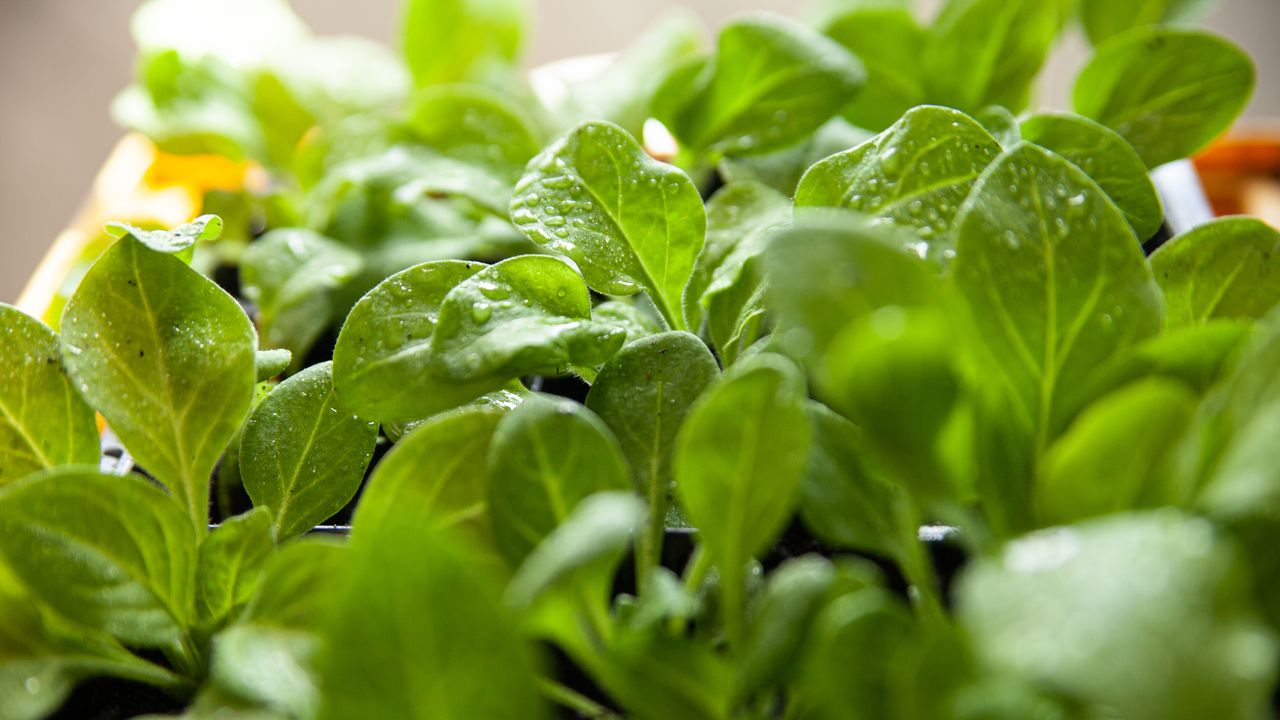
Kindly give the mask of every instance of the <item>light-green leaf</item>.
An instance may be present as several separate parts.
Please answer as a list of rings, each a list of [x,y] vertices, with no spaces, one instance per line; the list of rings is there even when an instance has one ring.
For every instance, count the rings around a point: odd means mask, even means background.
[[[1115,2],[1111,0],[1083,0],[1080,4],[1080,19],[1090,42],[1097,45],[1113,36],[1136,27],[1158,24],[1184,25],[1193,23],[1218,4],[1217,0],[1135,0],[1127,2]]]
[[[377,437],[377,424],[353,414],[333,392],[331,363],[321,363],[296,374],[278,385],[256,408],[244,428],[240,449],[241,475],[245,487],[256,506],[270,508],[273,518],[272,532],[280,540],[306,531],[336,513],[355,495],[370,460]]]
[[[93,413],[73,387],[59,358],[59,338],[51,329],[12,306],[0,303],[0,485],[16,480],[35,471],[60,465],[96,463],[100,453],[98,436]]]
[[[1244,108],[1252,93],[1256,77],[1253,63],[1244,51],[1227,40],[1202,32],[1146,27],[1119,35],[1102,44],[1076,79],[1073,95],[1074,110],[1116,131],[1132,145],[1149,168],[1192,155],[1229,127]]]
[[[62,319],[62,360],[88,403],[102,413],[137,461],[174,493],[201,534],[206,530],[209,480],[215,463],[249,410],[255,377],[255,333],[248,318],[234,298],[173,256],[152,251],[133,238],[125,236],[93,265],[68,303]]]
[[[569,400],[533,395],[500,421],[489,449],[486,490],[492,527],[498,548],[515,567],[562,522],[582,499],[597,492],[632,489],[629,470],[619,444],[603,421],[584,406]]]
[[[214,627],[222,625],[242,609],[258,589],[262,568],[274,548],[271,514],[266,508],[257,508],[246,513],[226,520],[203,541],[199,550],[195,592],[196,616],[200,621]]]
[[[1247,217],[1215,219],[1173,239],[1159,248],[1149,259],[1153,273],[1164,294],[1167,328],[1200,324],[1216,317],[1261,318],[1280,300],[1280,273],[1276,270],[1280,257],[1280,232],[1258,219]]]
[[[605,294],[624,295],[646,291],[674,330],[686,328],[681,306],[682,295],[705,239],[706,214],[695,186],[681,170],[648,157],[634,138],[617,126],[599,121],[581,124],[548,146],[532,161],[517,186],[511,205],[511,219],[533,242],[573,259],[592,288]]]
[[[796,206],[843,207],[889,219],[914,229],[924,240],[945,245],[957,211],[983,170],[1000,154],[1000,144],[973,119],[957,111],[935,106],[913,108],[889,129],[865,143],[822,160],[809,169],[801,179],[796,192]]]
[[[404,4],[400,35],[401,45],[409,68],[417,85],[422,86],[467,80],[497,79],[510,71],[522,45],[527,10],[525,0],[411,0]]]
[[[191,222],[171,229],[145,230],[131,224],[120,222],[108,222],[105,228],[108,235],[119,239],[129,234],[140,242],[155,251],[173,254],[180,253],[191,248],[199,241],[214,240],[220,236],[223,228],[223,220],[216,215],[202,215]]]
[[[521,108],[501,93],[481,85],[455,84],[423,89],[414,99],[407,122],[408,130],[416,139],[442,154],[461,160],[485,165],[513,181],[518,178],[525,165],[542,147],[534,125]]]
[[[851,52],[866,66],[867,82],[844,108],[843,115],[856,125],[875,131],[888,127],[911,108],[924,104],[926,100],[925,80],[922,63],[927,34],[907,7],[885,3],[858,3],[825,23],[824,32]]]

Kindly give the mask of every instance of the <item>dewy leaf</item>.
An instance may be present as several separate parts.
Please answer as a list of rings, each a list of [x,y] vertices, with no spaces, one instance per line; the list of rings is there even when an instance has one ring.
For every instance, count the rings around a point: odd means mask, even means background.
[[[415,266],[387,278],[366,294],[350,311],[335,344],[333,366],[334,384],[343,401],[363,416],[383,421],[418,418],[459,405],[492,389],[489,383],[450,383],[438,378],[430,371],[431,343],[441,304],[450,290],[485,267],[482,263],[457,261],[437,261]]]
[[[1252,93],[1255,81],[1254,65],[1245,52],[1227,40],[1202,32],[1155,28],[1127,32],[1103,43],[1076,78],[1073,96],[1074,110],[1116,131],[1132,145],[1149,168],[1192,155],[1229,127],[1244,108]]]
[[[323,633],[323,648],[318,662],[322,699],[318,720],[343,720],[360,717],[397,718],[426,717],[456,720],[483,718],[527,718],[534,720],[550,717],[536,689],[534,654],[499,601],[499,591],[485,564],[476,560],[463,539],[438,528],[420,526],[415,515],[400,517],[393,514],[371,532],[354,540],[349,565]]]
[[[499,550],[515,567],[564,520],[582,499],[596,492],[631,489],[629,470],[618,442],[605,424],[592,412],[580,404],[565,399],[534,395],[500,420],[489,449],[486,490],[490,520]]]
[[[319,336],[334,323],[345,308],[340,307],[339,293],[361,270],[363,263],[359,253],[314,232],[299,228],[283,228],[268,232],[247,246],[241,258],[240,270],[246,298],[256,304],[259,329],[267,346],[288,348],[301,359]]]
[[[481,80],[500,77],[509,71],[521,48],[527,9],[525,0],[411,0],[404,4],[400,36],[405,59],[417,85],[422,86],[467,80]]]
[[[420,425],[398,442],[377,465],[362,494],[353,521],[353,532],[360,535],[366,527],[376,527],[390,514],[418,513],[420,525],[464,526],[478,539],[491,542],[489,528],[485,487],[486,465],[491,439],[503,413],[492,406],[470,406],[437,416]]]
[[[670,117],[660,116],[680,141],[694,151],[714,156],[755,154],[781,148],[801,140],[837,114],[861,86],[866,74],[860,62],[839,44],[796,21],[771,13],[752,13],[727,24],[719,34],[715,56],[694,97],[673,110]]]
[[[1083,399],[1078,395],[1091,372],[1118,351],[1156,333],[1163,314],[1159,292],[1124,216],[1082,171],[1062,158],[1026,142],[1006,152],[985,172],[957,217],[954,278],[974,317],[976,327],[1017,402],[1022,422],[1035,429],[1037,450],[1042,450]]]
[[[525,165],[539,150],[541,145],[533,122],[518,105],[496,91],[480,85],[455,84],[424,89],[414,99],[407,122],[408,130],[416,139],[437,151],[460,160],[486,165],[513,181],[517,179]]]
[[[63,468],[32,477],[0,490],[0,529],[5,539],[0,548],[4,562],[39,598],[67,618],[92,628],[101,628],[127,644],[146,647],[174,646],[183,641],[192,619],[192,594],[196,565],[196,533],[189,518],[171,496],[140,477],[104,475],[87,468]]]
[[[1124,213],[1139,240],[1145,242],[1159,230],[1163,221],[1163,208],[1143,161],[1126,141],[1113,131],[1084,117],[1069,114],[1039,113],[1022,120],[1019,128],[1024,139],[1046,148],[1070,161],[1092,178]]]
[[[1218,4],[1216,0],[1140,0],[1132,2],[1114,2],[1110,0],[1083,0],[1080,4],[1080,19],[1090,43],[1097,45],[1111,37],[1136,27],[1159,24],[1183,25],[1192,24]]]
[[[958,588],[958,614],[980,657],[994,672],[1002,672],[1080,704],[1084,712],[1100,711],[1135,720],[1190,720],[1208,717],[1241,720],[1265,713],[1273,682],[1275,640],[1253,619],[1241,567],[1231,549],[1208,522],[1167,510],[1106,518],[1033,534],[1007,544],[997,557],[981,560],[969,569]]]
[[[59,338],[51,329],[12,306],[0,303],[0,486],[36,471],[61,465],[95,464],[100,456],[99,441],[93,413],[73,387],[59,358]]]
[[[704,242],[706,219],[703,203],[693,182],[679,169],[648,157],[637,141],[617,126],[604,122],[587,122],[571,130],[534,157],[516,188],[511,205],[511,220],[535,243],[570,257],[581,270],[589,286],[603,294],[624,295],[645,290],[673,329],[686,329],[680,299]]]
[[[168,230],[144,230],[131,224],[120,222],[109,222],[105,228],[107,234],[115,238],[121,238],[127,235],[131,235],[143,244],[156,251],[174,254],[184,251],[194,246],[198,241],[215,240],[220,236],[223,228],[223,220],[216,215],[202,215],[191,222]]]
[[[806,391],[802,372],[783,357],[766,353],[751,357],[735,366],[694,405],[676,439],[672,465],[682,506],[692,524],[700,530],[702,541],[720,572],[727,627],[731,641],[740,641],[744,584],[748,561],[770,545],[792,514],[807,461],[811,432],[804,410]]]
[[[1234,217],[1211,221],[1173,239],[1159,248],[1149,259],[1153,273],[1164,294],[1166,314],[1165,321],[1169,328],[1203,323],[1214,317],[1261,318],[1280,300],[1280,274],[1275,271],[1280,252],[1280,232],[1258,219],[1247,217]]]
[[[271,509],[274,535],[281,540],[306,531],[336,513],[355,495],[370,460],[377,437],[377,425],[350,412],[333,391],[331,363],[322,363],[297,373],[277,386],[256,408],[244,428],[240,449],[241,473],[244,485],[255,505]]]
[[[626,337],[623,329],[590,320],[590,296],[581,276],[560,259],[544,255],[527,255],[510,258],[480,271],[450,290],[441,304],[431,346],[433,358],[432,371],[442,378],[479,384],[490,383],[481,393],[498,389],[509,380],[534,371],[559,368],[569,364],[591,367],[602,363],[618,350]]]
[[[219,626],[231,618],[243,608],[258,589],[262,568],[274,548],[271,514],[266,508],[257,508],[246,513],[226,520],[203,541],[199,550],[195,597],[197,618],[213,626]]]
[[[796,205],[842,207],[890,219],[914,229],[927,241],[945,243],[957,211],[982,172],[1002,151],[995,139],[973,119],[957,111],[935,106],[913,108],[889,129],[865,143],[822,160],[809,169],[801,179],[796,192]]]
[[[1061,438],[1049,448],[1036,487],[1035,499],[1039,521],[1045,525],[1065,524],[1096,515],[1167,504],[1178,504],[1185,500],[1173,492],[1169,462],[1196,407],[1198,398],[1180,383],[1159,377],[1136,382],[1107,396],[1088,407]]]
[[[843,109],[843,115],[856,125],[876,131],[886,128],[913,107],[926,103],[925,79],[922,62],[927,35],[906,5],[858,3],[828,21],[823,31],[851,52],[866,66],[867,82]]]
[[[248,317],[232,297],[173,256],[152,251],[132,237],[125,237],[108,250],[91,268],[68,303],[62,319],[62,358],[71,376],[91,406],[100,411],[138,462],[174,493],[201,534],[207,524],[209,479],[218,458],[245,418],[253,395],[256,336]]]

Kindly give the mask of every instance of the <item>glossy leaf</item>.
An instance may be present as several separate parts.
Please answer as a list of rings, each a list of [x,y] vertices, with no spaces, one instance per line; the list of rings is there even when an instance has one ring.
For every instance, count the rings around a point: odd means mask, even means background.
[[[1093,179],[1122,211],[1140,242],[1149,239],[1160,229],[1163,219],[1163,208],[1142,160],[1124,138],[1100,124],[1079,116],[1067,114],[1041,113],[1022,120],[1020,127],[1022,137],[1063,157],[1077,166]]]
[[[1042,449],[1082,400],[1075,396],[1090,373],[1115,353],[1154,334],[1160,326],[1162,309],[1158,291],[1124,216],[1093,181],[1068,161],[1026,142],[1006,152],[985,173],[956,219],[957,255],[953,266],[956,283],[973,314],[976,327],[1017,403],[1022,422],[1035,429],[1037,448]]]
[[[489,451],[486,491],[491,522],[497,547],[513,565],[517,565],[562,522],[582,499],[597,492],[632,488],[629,472],[620,446],[607,426],[590,410],[569,400],[534,395],[499,421]]]
[[[97,463],[100,453],[98,436],[93,413],[74,388],[60,360],[58,336],[44,324],[11,306],[0,303],[0,486],[38,470],[64,465]]]
[[[107,251],[88,272],[68,304],[62,320],[62,357],[70,375],[90,404],[102,413],[137,461],[174,493],[201,533],[206,525],[209,481],[215,463],[247,413],[253,395],[255,338],[252,324],[233,298],[175,257],[150,250],[131,237],[123,238]]]
[[[119,222],[111,222],[106,225],[106,232],[117,239],[129,234],[151,249],[160,252],[175,254],[188,250],[200,241],[217,239],[221,234],[223,227],[223,220],[216,215],[202,215],[191,222],[171,229],[145,230],[131,224]]]
[[[820,161],[804,173],[796,192],[796,206],[843,207],[886,218],[914,229],[925,240],[947,245],[947,235],[961,204],[982,172],[1001,152],[996,140],[973,119],[955,110],[930,105],[912,109],[889,129],[863,144]]]
[[[1276,273],[1277,259],[1280,255],[1280,232],[1258,219],[1239,217],[1218,219],[1200,226],[1163,244],[1150,258],[1153,273],[1164,294],[1167,326],[1172,328],[1203,323],[1212,318],[1261,318],[1280,300],[1280,273]]]
[[[516,57],[522,45],[526,4],[521,0],[412,0],[404,5],[400,34],[402,50],[415,81],[419,86],[501,76]]]
[[[377,437],[377,424],[353,414],[333,392],[331,363],[318,364],[296,374],[280,384],[258,405],[244,428],[240,449],[241,474],[245,488],[256,506],[271,509],[273,534],[281,540],[306,531],[336,513],[355,495],[370,460]]]
[[[1074,110],[1116,131],[1130,143],[1149,168],[1192,155],[1229,127],[1250,99],[1256,78],[1252,60],[1238,47],[1224,39],[1202,32],[1154,28],[1137,30],[1119,35],[1102,44],[1077,77],[1073,97]]]
[[[192,593],[196,569],[196,535],[189,518],[171,496],[139,477],[103,475],[91,469],[73,467],[51,471],[8,486],[0,494],[0,527],[6,540],[0,546],[4,562],[42,601],[72,621],[104,630],[129,645],[152,647],[173,646],[183,640],[192,620]]]
[[[855,55],[866,67],[867,79],[865,84],[845,107],[842,114],[856,125],[878,131],[890,126],[909,110],[926,102],[926,83],[922,63],[927,34],[907,7],[885,3],[855,3],[846,11],[829,20],[822,31]]]
[[[246,605],[258,588],[261,571],[274,546],[271,514],[266,508],[258,508],[225,521],[206,538],[199,549],[195,589],[196,617],[203,622],[217,626],[230,619]]]
[[[531,241],[573,259],[592,288],[605,294],[626,295],[642,290],[647,292],[673,329],[685,329],[680,301],[705,235],[705,212],[695,186],[680,169],[649,158],[639,144],[620,127],[599,121],[581,124],[551,144],[531,162],[515,190],[510,217]]]

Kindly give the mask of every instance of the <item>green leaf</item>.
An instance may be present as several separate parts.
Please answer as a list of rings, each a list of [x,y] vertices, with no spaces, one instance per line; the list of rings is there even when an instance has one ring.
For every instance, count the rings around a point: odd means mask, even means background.
[[[478,539],[491,543],[485,489],[486,462],[493,434],[504,413],[492,406],[470,406],[429,419],[399,441],[377,465],[362,495],[353,520],[354,533],[360,534],[367,527],[376,527],[390,514],[418,513],[420,525],[463,526]]]
[[[997,557],[981,560],[967,572],[958,588],[958,613],[982,660],[996,673],[1008,673],[1048,692],[1076,701],[1087,712],[1106,712],[1135,720],[1257,717],[1268,705],[1274,670],[1274,639],[1252,618],[1242,571],[1231,549],[1207,522],[1166,510],[1100,519],[1068,527],[1039,532],[1006,545]]]
[[[925,240],[946,245],[957,212],[981,173],[1001,153],[998,142],[972,118],[949,108],[926,106],[911,110],[889,129],[863,144],[820,161],[804,173],[796,192],[796,206],[844,207],[892,220],[914,229]]]
[[[240,620],[253,625],[292,630],[316,631],[327,616],[330,603],[339,587],[351,553],[348,543],[321,536],[304,536],[281,545],[266,561],[257,592],[252,598]]]
[[[803,410],[806,392],[802,373],[785,358],[767,353],[751,357],[735,366],[694,405],[678,435],[672,459],[679,497],[690,522],[701,531],[701,540],[720,572],[727,629],[732,643],[741,642],[742,602],[748,561],[769,546],[791,517],[807,461],[811,432]]]
[[[1079,392],[1092,371],[1119,351],[1154,334],[1162,323],[1160,295],[1131,229],[1120,212],[1093,181],[1066,160],[1027,142],[1006,152],[983,175],[956,219],[957,255],[953,266],[955,280],[973,315],[976,329],[994,359],[993,380],[1003,376],[1014,398],[1021,422],[1034,429],[1036,451],[1042,450],[1083,400]]]
[[[761,183],[788,196],[793,196],[804,172],[816,162],[831,155],[864,143],[874,134],[854,126],[840,116],[830,120],[805,139],[795,144],[771,152],[755,155],[722,158],[716,169],[727,184],[754,182]]]
[[[489,449],[486,491],[492,528],[499,549],[514,567],[561,523],[582,499],[597,492],[632,488],[630,476],[621,448],[607,426],[592,412],[578,403],[549,396],[533,395],[499,422]]]
[[[975,112],[989,105],[1000,105],[1016,112],[1027,106],[1031,85],[1049,53],[1061,23],[1059,3],[1045,0],[947,0],[929,31],[929,37],[923,48],[922,64],[930,102]]]
[[[1136,27],[1158,24],[1185,25],[1193,24],[1218,4],[1216,0],[1140,0],[1133,2],[1113,2],[1109,0],[1083,0],[1080,4],[1080,15],[1083,27],[1090,42],[1097,45],[1114,36]]]
[[[922,62],[928,34],[917,22],[908,7],[886,3],[859,3],[829,20],[822,31],[853,53],[866,67],[867,81],[844,108],[843,115],[856,125],[876,131],[888,127],[909,110],[926,102],[925,79]]]
[[[198,713],[205,699],[214,693],[231,702],[212,704],[223,705],[249,706],[233,716],[239,720],[280,720],[315,717],[319,698],[313,667],[318,648],[318,641],[314,635],[272,627],[242,624],[233,626],[214,637],[209,673],[202,695],[190,710]],[[210,710],[210,719],[227,717],[226,707]]]
[[[244,428],[240,449],[241,474],[244,486],[256,506],[269,508],[273,518],[272,530],[276,538],[283,539],[305,532],[340,510],[355,495],[369,463],[377,437],[377,424],[353,414],[333,392],[331,363],[322,363],[297,373],[277,386],[256,408]]]
[[[1202,32],[1153,28],[1130,31],[1104,42],[1077,76],[1073,94],[1074,110],[1116,131],[1130,143],[1149,168],[1192,155],[1226,130],[1243,110],[1252,93],[1256,77],[1253,63],[1244,51],[1227,40]]]
[[[484,165],[513,181],[517,179],[525,165],[542,147],[533,122],[518,105],[499,92],[480,85],[455,84],[424,89],[415,96],[407,122],[408,131],[418,141],[445,155],[467,162]]]
[[[716,720],[733,716],[730,709],[736,678],[730,663],[706,643],[691,637],[669,635],[656,628],[638,628],[622,632],[607,648],[607,663],[601,671],[603,683],[613,697],[638,718],[657,720]]]
[[[1170,329],[1119,354],[1098,370],[1091,384],[1090,397],[1099,397],[1132,381],[1153,376],[1176,380],[1200,394],[1207,392],[1220,378],[1238,349],[1250,335],[1253,323],[1248,320],[1213,319],[1203,324]]]
[[[292,361],[292,353],[285,349],[270,349],[266,350],[258,350],[255,354],[255,373],[257,383],[268,382],[285,371]]]
[[[562,260],[544,255],[525,255],[508,259],[479,271],[450,290],[441,304],[431,346],[432,360],[431,370],[439,377],[485,387],[480,393],[498,389],[509,380],[527,373],[573,365],[591,367],[602,363],[618,350],[625,339],[624,330],[590,320],[590,296],[581,276]]]
[[[1098,515],[1166,504],[1182,504],[1186,499],[1177,496],[1168,464],[1195,410],[1198,398],[1182,384],[1159,377],[1136,382],[1107,396],[1089,406],[1061,438],[1050,447],[1043,464],[1034,497],[1040,522],[1046,525],[1063,524]]]
[[[62,357],[71,377],[91,406],[99,410],[139,463],[173,492],[201,534],[207,522],[209,481],[214,465],[248,411],[253,396],[255,335],[250,321],[233,298],[175,257],[150,250],[131,237],[124,237],[93,265],[68,303],[62,319]]]
[[[1094,180],[1123,212],[1139,240],[1151,238],[1160,228],[1163,221],[1163,208],[1142,160],[1124,138],[1104,126],[1082,117],[1068,114],[1039,113],[1022,120],[1020,127],[1022,137],[1056,153],[1076,165]]]
[[[1280,300],[1280,273],[1275,272],[1277,259],[1280,255],[1280,232],[1258,219],[1245,217],[1215,219],[1173,239],[1159,248],[1149,259],[1153,273],[1164,294],[1166,312],[1165,323],[1170,328],[1201,324],[1212,318],[1261,318]]]
[[[99,440],[93,412],[74,389],[59,358],[59,338],[50,328],[11,306],[0,303],[0,486],[38,470],[63,465],[96,463],[100,455]]]
[[[418,418],[459,405],[486,392],[491,387],[489,382],[449,383],[431,373],[431,341],[442,303],[451,289],[483,268],[481,263],[457,261],[438,261],[415,266],[389,277],[367,293],[352,309],[344,323],[335,346],[333,365],[334,384],[341,398],[360,415],[384,421]]]
[[[456,81],[489,79],[509,71],[522,46],[527,9],[524,0],[411,0],[404,5],[400,34],[401,44],[409,68],[417,85],[424,86]]]
[[[668,114],[658,115],[685,146],[698,153],[711,156],[756,154],[784,147],[803,139],[838,113],[863,83],[866,74],[860,62],[836,42],[789,18],[769,13],[751,13],[727,24],[720,32],[714,58],[697,80],[695,95]]]
[[[751,622],[739,661],[743,694],[750,695],[766,688],[784,686],[797,671],[810,631],[834,581],[836,573],[830,561],[818,555],[807,555],[787,560],[769,575],[767,583],[753,609]]]
[[[1018,120],[1007,108],[999,105],[990,105],[975,113],[973,118],[981,124],[1000,144],[1005,149],[1013,146],[1023,139]]]
[[[625,331],[627,344],[645,337],[663,332],[663,322],[651,308],[644,307],[627,299],[615,299],[598,304],[592,310],[592,317],[595,321],[620,327]]]
[[[196,618],[214,627],[219,626],[243,609],[257,590],[262,569],[274,548],[271,514],[264,508],[257,508],[244,514],[228,519],[212,532],[202,543],[199,550],[195,584],[195,600]]]
[[[241,257],[240,270],[246,298],[256,305],[258,327],[267,346],[287,348],[299,358],[303,357],[321,334],[335,322],[346,308],[341,306],[341,292],[361,271],[364,264],[359,253],[312,231],[299,228],[285,228],[270,231],[249,245]]]
[[[530,164],[516,188],[510,211],[513,222],[535,243],[567,256],[578,265],[591,288],[606,294],[623,295],[646,291],[673,329],[686,328],[680,302],[705,236],[706,214],[696,188],[681,170],[648,157],[636,140],[617,126],[603,122],[587,122],[575,128],[545,148]]]
[[[334,720],[358,717],[409,718],[423,715],[438,718],[544,718],[549,716],[536,690],[534,656],[499,602],[499,592],[485,565],[475,561],[464,540],[438,528],[422,527],[415,516],[391,516],[376,528],[355,540],[341,591],[330,602],[332,610],[322,636],[324,643],[318,664],[322,699],[318,720]]]
[[[120,222],[108,222],[104,229],[109,236],[119,239],[129,234],[143,244],[155,251],[173,254],[178,254],[193,247],[198,241],[215,240],[220,236],[223,228],[223,220],[216,215],[202,215],[191,222],[171,229],[145,230],[131,224]]]
[[[50,471],[0,489],[0,527],[6,540],[0,546],[3,561],[42,601],[67,618],[92,628],[101,628],[129,645],[152,647],[175,647],[184,640],[192,619],[192,596],[196,567],[196,534],[189,519],[172,497],[140,477],[102,475],[91,469],[71,467]]]

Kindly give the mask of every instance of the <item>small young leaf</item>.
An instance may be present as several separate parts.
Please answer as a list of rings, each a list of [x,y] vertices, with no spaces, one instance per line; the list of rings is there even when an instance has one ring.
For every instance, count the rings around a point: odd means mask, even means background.
[[[525,165],[540,149],[541,143],[534,125],[521,108],[502,94],[480,85],[458,84],[427,88],[417,94],[410,109],[407,124],[410,134],[420,142],[443,154],[463,161],[485,165],[513,181],[517,179]]]
[[[1163,208],[1142,160],[1128,143],[1112,130],[1081,116],[1067,114],[1039,113],[1022,120],[1020,127],[1022,137],[1063,157],[1077,166],[1093,179],[1122,211],[1140,241],[1145,241],[1158,231],[1163,221]]]
[[[681,309],[681,297],[704,241],[706,217],[697,189],[686,175],[677,168],[649,158],[636,140],[617,126],[604,122],[589,122],[572,129],[532,160],[517,186],[511,205],[511,219],[530,239],[575,261],[591,288],[606,294],[623,295],[645,290],[674,330],[687,327]]]
[[[171,254],[177,254],[189,249],[199,241],[214,240],[220,236],[223,228],[223,220],[216,215],[202,215],[191,222],[171,229],[145,230],[131,224],[120,222],[109,222],[105,228],[107,234],[117,239],[130,235],[153,250]]]
[[[794,20],[775,14],[754,12],[729,23],[720,32],[714,59],[697,81],[697,93],[667,116],[659,115],[681,142],[696,152],[713,156],[759,154],[798,142],[837,114],[861,86],[866,74],[860,62],[839,44]]]
[[[486,392],[490,383],[450,383],[436,377],[429,369],[431,361],[431,341],[442,301],[451,289],[486,266],[480,263],[457,261],[438,261],[415,266],[389,277],[366,294],[352,309],[344,323],[335,346],[333,365],[334,384],[343,401],[363,416],[385,421],[418,418],[459,405]]]
[[[97,463],[100,453],[98,435],[93,413],[73,387],[59,357],[59,338],[51,329],[12,306],[0,303],[0,486],[39,470],[64,465]]]
[[[480,80],[500,77],[517,57],[523,43],[526,9],[525,0],[411,0],[404,5],[400,34],[401,45],[409,68],[417,85],[424,86],[468,80]]]
[[[102,413],[137,461],[174,493],[201,534],[207,524],[209,480],[216,461],[244,419],[253,396],[256,337],[249,319],[233,298],[174,256],[152,251],[128,235],[107,251],[91,268],[68,303],[62,319],[62,357],[70,375],[90,404]]]
[[[625,338],[624,330],[590,320],[590,296],[581,276],[562,260],[544,255],[525,255],[508,259],[479,271],[450,290],[441,304],[431,344],[431,370],[439,377],[485,388],[476,394],[498,389],[513,377],[572,364],[589,367],[601,364],[619,349]]]
[[[1261,318],[1280,300],[1280,273],[1275,272],[1280,253],[1280,232],[1256,218],[1236,217],[1211,221],[1171,240],[1150,256],[1150,263],[1156,280],[1164,294],[1167,326],[1171,328],[1204,323],[1212,317]]]
[[[246,298],[256,304],[258,327],[267,346],[288,348],[301,359],[319,336],[336,321],[345,308],[340,307],[339,292],[362,270],[363,262],[359,253],[314,232],[299,228],[285,228],[268,232],[245,249],[240,262],[240,270]]]
[[[1221,378],[1230,361],[1249,336],[1254,322],[1240,319],[1212,319],[1202,324],[1170,329],[1119,354],[1099,369],[1092,382],[1094,389],[1087,394],[1091,397],[1100,397],[1133,381],[1147,377],[1163,377],[1178,381],[1199,394],[1207,392]]]
[[[741,654],[742,692],[748,696],[766,688],[782,686],[797,672],[802,651],[819,612],[835,579],[835,571],[830,561],[817,555],[808,555],[787,560],[772,573],[753,611],[751,624]]]
[[[973,119],[957,111],[935,106],[913,108],[889,129],[861,145],[817,162],[801,179],[796,192],[796,206],[843,207],[889,219],[915,229],[924,240],[945,243],[956,213],[981,173],[1000,153],[1000,144]]]
[[[211,706],[228,705],[237,707],[236,720],[280,720],[315,717],[319,696],[313,665],[319,642],[313,634],[251,624],[236,624],[214,637],[209,673],[199,698],[188,712],[196,716],[188,720],[200,720],[202,706],[212,696],[216,697]],[[209,720],[224,717],[227,708],[210,709]]]
[[[925,80],[922,62],[927,35],[906,6],[883,3],[857,3],[825,24],[823,31],[855,55],[866,67],[867,81],[844,108],[843,115],[856,125],[876,132],[889,126],[910,109],[926,102]]]
[[[793,196],[804,172],[815,163],[831,155],[861,144],[870,139],[875,134],[852,125],[842,117],[834,117],[805,139],[795,144],[770,152],[756,155],[724,157],[717,166],[718,173],[727,184],[754,182],[763,184],[789,197]]]
[[[244,486],[256,506],[270,508],[273,518],[272,531],[281,540],[306,531],[336,513],[355,495],[370,460],[377,437],[377,425],[351,413],[333,392],[330,362],[306,368],[278,385],[255,410],[244,428],[240,450],[241,473]]]
[[[199,550],[195,597],[197,619],[215,628],[230,619],[246,605],[257,590],[262,569],[274,547],[271,516],[266,508],[258,508],[225,521],[204,540]]]
[[[599,491],[632,489],[629,471],[617,441],[604,423],[592,412],[578,403],[535,394],[500,420],[489,449],[486,491],[491,523],[498,548],[515,567],[562,522],[582,499]]]
[[[263,383],[271,380],[285,371],[292,361],[292,353],[285,349],[269,349],[267,350],[258,350],[255,355],[255,371],[257,383]]]
[[[349,544],[325,536],[305,536],[281,545],[267,560],[263,568],[258,590],[240,620],[251,625],[312,632],[318,630],[329,610],[329,604],[337,592],[351,553]]]
[[[1080,18],[1087,37],[1093,45],[1097,45],[1112,37],[1133,28],[1150,25],[1186,25],[1193,24],[1217,4],[1217,0],[1144,0],[1140,2],[1115,2],[1111,0],[1083,0],[1080,4]]]
[[[129,645],[151,647],[172,646],[182,640],[191,623],[196,562],[196,534],[191,522],[171,496],[140,477],[103,475],[92,469],[70,467],[47,472],[0,489],[0,531],[6,540],[0,546],[2,560],[44,602],[67,618],[92,628],[101,628]]]
[[[1018,120],[1007,108],[999,105],[990,105],[973,114],[973,118],[981,124],[1000,144],[1002,148],[1010,148],[1023,139]]]
[[[1126,139],[1150,168],[1194,154],[1230,126],[1246,105],[1255,86],[1255,69],[1246,52],[1227,40],[1203,32],[1155,28],[1128,31],[1103,43],[1077,77],[1072,99],[1075,111],[1109,127]]]

